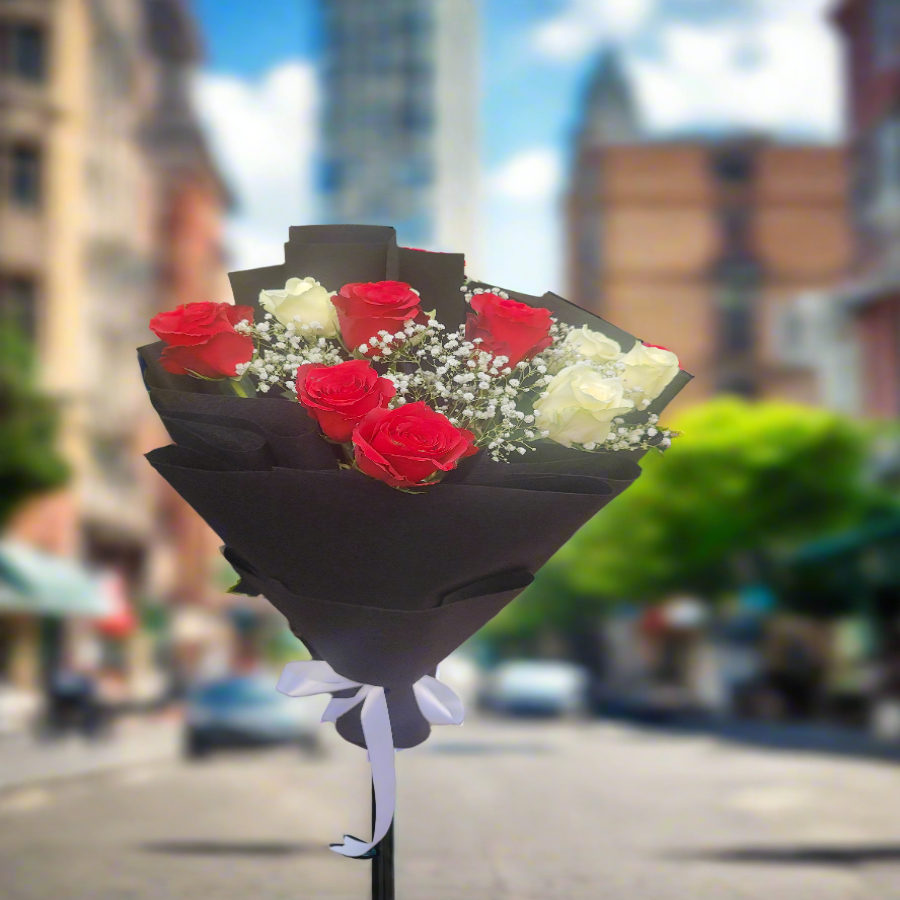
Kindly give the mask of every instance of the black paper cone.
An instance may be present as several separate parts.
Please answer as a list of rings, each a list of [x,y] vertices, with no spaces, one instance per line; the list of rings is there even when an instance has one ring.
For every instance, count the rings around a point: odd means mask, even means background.
[[[636,452],[588,453],[549,442],[510,464],[493,461],[484,451],[464,460],[439,483],[407,494],[338,464],[340,450],[320,437],[316,423],[299,404],[272,397],[242,398],[224,395],[220,384],[166,374],[159,365],[160,343],[141,348],[142,369],[152,402],[175,444],[148,453],[149,462],[222,538],[226,556],[240,575],[239,591],[268,597],[314,654],[347,679],[386,688],[396,747],[411,747],[428,738],[429,726],[415,704],[412,687],[529,585],[538,569],[586,522],[640,475]],[[231,274],[236,303],[255,306],[261,289],[282,288],[287,278],[313,276],[333,291],[350,281],[404,280],[421,292],[422,304],[451,330],[463,322],[467,308],[459,288],[464,282],[463,256],[397,248],[394,229],[364,226],[315,226],[290,229],[285,264]],[[510,293],[516,299],[548,307],[564,321],[604,331],[627,349],[636,339],[554,295],[536,298]],[[358,708],[338,719],[338,730],[348,741],[363,745]],[[682,372],[650,409],[659,408],[691,377]]]
[[[438,607],[419,610],[401,610],[345,604],[297,595],[278,582],[252,572],[252,567],[230,548],[225,555],[241,576],[241,588],[248,593],[263,595],[285,615],[293,631],[305,641],[316,658],[326,659],[334,669],[352,680],[385,687],[396,748],[413,747],[426,739],[430,729],[417,709],[411,686],[424,675],[434,674],[438,664],[516,597],[534,579],[530,573],[521,569],[495,575],[446,595]],[[357,709],[339,719],[337,725],[339,733],[354,744],[365,746]]]

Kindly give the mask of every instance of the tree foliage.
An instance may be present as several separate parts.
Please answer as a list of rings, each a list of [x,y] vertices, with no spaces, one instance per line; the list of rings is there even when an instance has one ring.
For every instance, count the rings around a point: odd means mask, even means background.
[[[496,635],[512,635],[531,628],[539,621],[549,624],[585,607],[613,600],[648,601],[685,589],[711,597],[735,584],[735,560],[748,553],[763,552],[823,534],[859,519],[874,500],[864,478],[868,440],[864,429],[850,420],[830,412],[779,402],[750,402],[726,396],[690,410],[677,424],[683,434],[664,455],[650,454],[643,461],[641,477],[625,493],[590,522],[545,566],[534,584],[494,626]]]
[[[18,327],[10,321],[0,320],[0,528],[6,523],[16,508],[29,496],[61,486],[68,478],[68,468],[55,449],[58,427],[58,413],[55,405],[37,390],[34,383],[34,354],[28,341]]]
[[[664,456],[647,457],[642,477],[608,512],[593,519],[563,553],[574,588],[596,594],[646,600],[679,588],[708,592],[728,586],[730,563],[736,553],[757,550],[826,533],[860,514],[869,496],[862,479],[867,441],[859,426],[831,412],[782,403],[751,403],[734,398],[723,398],[691,410],[679,424],[684,434]]]

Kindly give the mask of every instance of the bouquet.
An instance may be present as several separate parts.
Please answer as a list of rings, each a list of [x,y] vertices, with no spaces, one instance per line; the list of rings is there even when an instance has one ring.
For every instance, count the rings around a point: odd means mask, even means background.
[[[639,475],[638,458],[648,450],[665,451],[676,435],[659,425],[659,411],[690,380],[670,350],[646,344],[553,294],[531,297],[465,279],[463,256],[398,248],[393,229],[370,226],[311,226],[290,229],[283,265],[231,273],[235,304],[195,303],[156,316],[149,325],[161,341],[140,349],[145,384],[174,444],[148,453],[148,460],[224,540],[223,552],[241,577],[235,591],[263,595],[281,611],[314,658],[287,666],[278,687],[291,695],[333,694],[325,715],[344,738],[369,750],[378,813],[371,843],[350,837],[332,848],[348,856],[365,856],[387,831],[393,814],[394,749],[414,746],[427,739],[431,725],[462,722],[462,704],[436,677],[436,665],[519,594],[560,545]]]

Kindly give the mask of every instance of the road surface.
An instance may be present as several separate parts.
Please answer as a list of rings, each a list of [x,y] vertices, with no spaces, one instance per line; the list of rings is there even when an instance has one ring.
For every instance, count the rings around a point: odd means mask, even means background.
[[[900,900],[900,769],[894,764],[759,749],[709,738],[643,730],[612,724],[487,722],[437,730],[426,746],[398,754],[397,900],[834,900]],[[0,898],[13,900],[366,900],[370,864],[343,859],[326,850],[345,830],[363,838],[368,832],[368,772],[364,753],[329,736],[327,757],[314,761],[290,750],[215,758],[197,765],[159,759],[72,779],[18,785],[0,793]]]

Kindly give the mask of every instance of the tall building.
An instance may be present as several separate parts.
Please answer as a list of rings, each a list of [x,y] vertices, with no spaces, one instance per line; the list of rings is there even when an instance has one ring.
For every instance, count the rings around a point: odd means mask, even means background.
[[[878,417],[900,416],[900,111],[900,5],[894,0],[841,0],[831,14],[845,42],[847,163],[850,184],[848,218],[853,231],[854,251],[842,276],[827,289],[805,292],[796,298],[788,312],[796,349],[817,374],[819,398],[826,405],[852,415],[861,413]]]
[[[846,180],[842,150],[829,147],[779,144],[756,136],[655,141],[642,138],[640,118],[620,63],[610,53],[600,59],[588,90],[577,137],[567,199],[567,239],[570,295],[576,302],[650,342],[668,344],[677,349],[685,367],[698,377],[674,405],[694,403],[719,390],[814,400],[814,375],[791,355],[781,311],[799,291],[829,285],[848,263],[851,242],[845,214]]]
[[[189,0],[142,0],[145,19],[145,39],[151,62],[150,90],[139,136],[155,185],[154,222],[155,276],[150,315],[186,303],[202,301],[222,302],[232,297],[227,281],[222,231],[223,215],[232,198],[220,175],[191,102],[191,79],[204,53]],[[220,541],[193,510],[145,468],[141,459],[142,470],[158,491],[155,555],[169,555],[172,575],[159,589],[181,606],[204,602],[210,595],[211,570]],[[141,429],[141,452],[169,441],[156,415],[142,405],[148,416]],[[144,335],[148,335],[146,319],[139,323]]]
[[[115,573],[132,601],[145,597],[201,599],[203,579],[215,546],[210,532],[146,465],[140,453],[166,440],[149,405],[136,362],[135,347],[152,339],[146,324],[155,313],[176,303],[227,298],[218,228],[227,197],[189,106],[189,72],[199,59],[199,46],[186,0],[7,0],[0,5],[0,309],[17,317],[35,340],[44,389],[59,400],[63,412],[62,447],[75,475],[64,495],[35,498],[12,523],[13,536],[50,553],[80,557]],[[0,682],[7,676],[21,686],[34,685],[47,664],[48,630],[65,642],[67,621],[45,622],[23,610],[0,630]],[[3,671],[3,659],[16,659],[13,674]]]
[[[820,300],[818,305],[834,326],[843,344],[852,348],[860,370],[853,407],[875,416],[894,417],[900,416],[900,5],[892,0],[843,0],[833,13],[847,48],[848,137],[856,247],[852,270],[843,287]]]
[[[322,70],[322,147],[319,183],[326,222],[396,225],[401,245],[473,253],[477,243],[479,157],[478,152],[478,16],[476,0],[385,0],[376,4],[361,0],[325,0],[321,5],[325,34]]]

